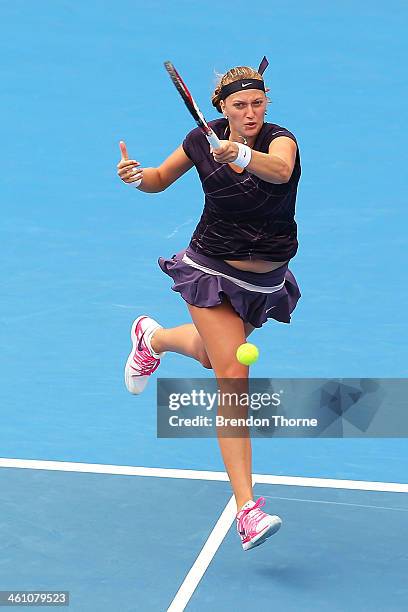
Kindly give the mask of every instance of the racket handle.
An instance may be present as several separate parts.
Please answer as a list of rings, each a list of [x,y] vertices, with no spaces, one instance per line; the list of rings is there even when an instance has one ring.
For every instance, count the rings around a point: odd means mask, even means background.
[[[212,130],[210,134],[206,134],[206,137],[211,146],[215,149],[218,149],[221,145],[220,141],[216,135]]]

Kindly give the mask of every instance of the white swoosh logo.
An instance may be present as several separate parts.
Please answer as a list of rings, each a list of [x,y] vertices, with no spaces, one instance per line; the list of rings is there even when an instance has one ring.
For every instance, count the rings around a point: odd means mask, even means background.
[[[252,84],[252,81],[251,83],[243,84],[244,83],[240,84],[243,86],[241,87],[246,87]]]
[[[275,306],[268,308],[265,312],[265,314],[269,312],[271,310],[277,306]]]

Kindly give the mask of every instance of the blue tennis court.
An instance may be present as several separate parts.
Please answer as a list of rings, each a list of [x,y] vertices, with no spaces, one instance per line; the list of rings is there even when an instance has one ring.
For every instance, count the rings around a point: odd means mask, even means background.
[[[156,263],[159,256],[169,257],[186,246],[202,211],[203,193],[194,168],[163,193],[149,195],[127,188],[118,178],[119,140],[125,140],[130,154],[147,166],[158,166],[194,126],[162,67],[169,58],[185,77],[207,119],[218,118],[209,100],[218,74],[237,64],[256,66],[265,54],[271,63],[265,76],[271,100],[268,120],[287,127],[298,139],[302,162],[296,218],[299,229],[299,251],[291,266],[303,293],[289,326],[270,321],[250,336],[262,352],[250,375],[261,378],[407,378],[408,337],[404,314],[407,306],[406,192],[404,167],[407,82],[406,2],[271,2],[265,5],[220,1],[214,8],[201,2],[153,2],[148,4],[68,1],[29,3],[18,0],[0,7],[3,45],[2,147],[1,370],[0,488],[1,492],[0,540],[2,544],[0,591],[69,590],[71,610],[87,612],[245,610],[253,606],[279,610],[403,610],[407,609],[408,455],[405,438],[293,439],[255,439],[252,444],[255,491],[284,521],[281,531],[263,546],[244,554],[235,531],[231,490],[216,439],[158,439],[156,433],[156,374],[141,397],[127,394],[122,371],[130,348],[129,329],[134,317],[146,312],[167,328],[191,321],[188,310]],[[157,374],[162,378],[192,378],[212,375],[193,360],[171,352],[163,359]]]

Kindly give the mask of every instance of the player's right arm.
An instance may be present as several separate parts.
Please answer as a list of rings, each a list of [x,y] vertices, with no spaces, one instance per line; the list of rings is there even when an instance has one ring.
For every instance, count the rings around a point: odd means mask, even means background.
[[[184,151],[182,146],[178,147],[159,167],[155,168],[151,167],[145,168],[140,168],[140,163],[134,159],[130,160],[127,151],[125,143],[121,141],[120,146],[122,156],[120,161],[117,166],[119,176],[125,183],[130,184],[142,179],[142,183],[137,188],[141,191],[149,193],[155,193],[163,191],[186,172],[193,167],[193,163],[187,156]]]

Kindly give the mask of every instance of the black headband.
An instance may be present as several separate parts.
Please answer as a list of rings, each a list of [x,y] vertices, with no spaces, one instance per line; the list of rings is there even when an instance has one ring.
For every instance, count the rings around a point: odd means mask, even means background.
[[[220,95],[220,100],[225,100],[226,96],[227,97],[233,93],[247,89],[257,89],[265,91],[265,88],[263,80],[255,79],[241,79],[225,85],[221,88]]]
[[[265,92],[264,80],[256,79],[244,78],[225,85],[221,87],[219,98],[221,100],[225,100],[226,96],[227,97],[233,93],[247,89],[256,89],[261,90]],[[266,57],[264,56],[260,64],[258,69],[258,73],[263,74],[267,67],[269,63]]]

